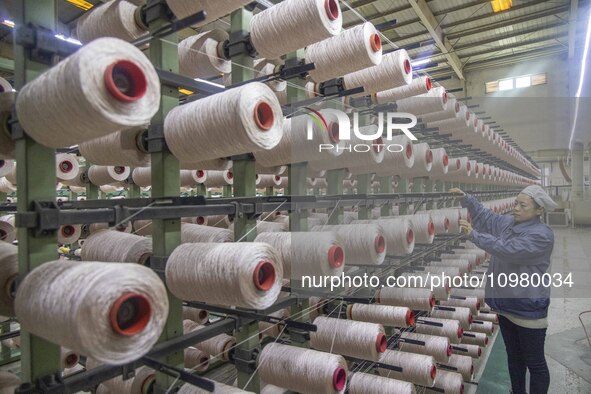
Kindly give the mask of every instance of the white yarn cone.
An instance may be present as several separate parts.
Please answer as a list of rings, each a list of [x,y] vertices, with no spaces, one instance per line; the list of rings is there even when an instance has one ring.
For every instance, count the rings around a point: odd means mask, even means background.
[[[75,243],[81,237],[82,233],[82,225],[63,225],[58,229],[58,233],[57,235],[58,239],[58,243],[66,245]]]
[[[410,113],[418,116],[429,113],[442,111],[446,109],[448,98],[447,93],[443,87],[435,87],[428,92],[414,97],[410,97],[397,101],[397,111]]]
[[[0,241],[0,284],[2,284],[2,288],[0,288],[0,314],[7,316],[14,316],[14,300],[11,295],[12,287],[16,286],[15,282],[18,272],[18,250],[16,246],[6,242]]]
[[[0,192],[7,193],[11,193],[16,191],[16,186],[14,185],[10,182],[4,177],[0,178]]]
[[[0,177],[4,177],[8,176],[12,173],[13,169],[16,165],[14,160],[0,160]]]
[[[415,79],[408,85],[403,86],[383,91],[378,92],[372,95],[373,103],[376,104],[383,104],[392,103],[402,99],[427,93],[432,89],[431,79],[427,76],[423,76]]]
[[[358,94],[353,96],[364,96],[373,93],[402,86],[407,85],[412,81],[412,67],[408,53],[403,48],[394,52],[388,53],[382,57],[382,61],[379,65],[355,72],[344,76],[344,84],[347,90],[362,87],[364,88],[364,93]]]
[[[321,316],[314,319],[313,323],[317,328],[317,332],[310,332],[310,346],[315,349],[322,351],[329,352],[366,360],[378,361],[380,354],[384,352],[387,348],[387,339],[382,325],[374,323],[363,322],[326,317]]]
[[[198,324],[202,325],[206,324],[209,320],[209,314],[207,310],[190,307],[183,306],[183,319],[190,319]]]
[[[152,253],[152,243],[151,239],[137,235],[108,230],[100,230],[91,234],[86,240],[82,249],[81,259],[87,261],[124,262],[143,264]]]
[[[93,40],[102,37],[115,37],[130,42],[148,33],[138,26],[135,20],[135,15],[137,6],[127,1],[118,1],[116,0],[94,7],[82,15],[76,22],[76,37],[83,43],[88,43]]]
[[[229,38],[228,34],[224,31],[219,29],[213,29],[187,38],[183,40],[178,44],[179,58],[179,73],[193,79],[198,78],[207,79],[217,77],[221,74],[231,73],[231,62],[223,58],[223,54],[219,53],[218,48],[219,44]]]
[[[70,154],[61,153],[56,155],[56,176],[59,181],[70,180],[77,178],[80,174],[80,167],[76,155]]]
[[[435,304],[435,298],[429,289],[417,288],[398,288],[382,287],[376,294],[377,303],[388,305],[397,306],[405,306],[411,309],[430,312]]]
[[[464,332],[460,324],[457,320],[436,318],[432,317],[420,317],[416,319],[415,331],[418,333],[434,335],[447,337],[452,344],[458,344],[461,340]]]
[[[375,323],[390,327],[408,327],[414,325],[414,313],[409,308],[384,305],[368,304],[352,304],[347,306],[347,318],[353,320]]]
[[[274,62],[266,59],[255,59],[254,63],[255,73],[255,78],[259,78],[263,76],[268,76],[274,74],[279,71],[278,62]],[[285,91],[288,83],[284,80],[279,79],[273,81],[265,82],[268,86],[276,92],[276,93]]]
[[[262,380],[271,384],[285,387],[298,392],[307,393],[320,393],[341,394],[345,392],[347,377],[347,365],[345,360],[342,356],[307,349],[273,343],[264,347],[258,359],[259,374]]]
[[[462,307],[458,307],[436,306],[431,312],[431,316],[439,318],[450,319],[455,319],[459,321],[462,326],[463,330],[468,330],[473,320],[472,314],[469,308]]]
[[[34,334],[55,343],[109,364],[122,364],[130,362],[147,353],[157,341],[163,329],[168,313],[168,301],[164,284],[151,269],[135,264],[114,264],[91,262],[71,262],[60,260],[46,263],[30,272],[19,285],[15,300],[15,311],[22,328]]]
[[[230,356],[230,350],[235,346],[236,342],[235,338],[223,333],[195,344],[194,347],[211,356],[213,356],[225,361],[228,361]],[[206,326],[198,324],[191,320],[183,320],[183,332],[185,334],[205,328]]]
[[[338,35],[308,46],[305,55],[306,63],[315,63],[315,69],[309,72],[310,77],[317,82],[321,82],[360,70],[377,65],[382,61],[382,46],[379,34],[372,23],[367,22],[345,30]]]
[[[90,141],[79,144],[80,153],[91,163],[99,165],[108,165],[138,167],[146,167],[150,165],[150,155],[138,148],[138,137],[146,128],[140,127],[116,132]]]
[[[201,301],[216,304],[233,305],[256,309],[263,309],[271,306],[278,297],[281,287],[282,269],[280,257],[274,249],[267,244],[259,243],[196,243],[179,245],[170,255],[166,268],[166,282],[170,291],[178,298],[189,301]],[[228,288],[233,288],[232,293],[224,290]]]
[[[354,221],[351,223],[377,223],[382,227],[384,236],[386,241],[386,254],[392,256],[400,256],[410,254],[414,249],[415,242],[414,231],[411,222],[406,218],[401,218],[399,219],[393,218],[391,219],[378,219],[377,221],[361,220]]]
[[[222,1],[216,0],[201,0],[197,2],[182,0],[166,0],[167,5],[178,19],[182,19],[201,11],[205,11],[207,15],[205,20],[198,23],[194,26],[201,26],[214,21],[251,2],[250,0],[226,0]]]
[[[181,242],[184,243],[223,242],[234,242],[234,233],[230,230],[196,224],[182,223],[181,230]]]
[[[269,59],[275,59],[283,55],[338,34],[341,30],[342,24],[342,14],[338,0],[286,0],[253,16],[250,24],[251,41],[259,56]]]
[[[16,229],[14,225],[14,215],[6,215],[4,216],[0,216],[0,240],[9,243],[13,243],[16,239]]]
[[[390,350],[388,350],[381,355],[380,363],[397,367],[401,367],[404,371],[400,372],[394,370],[382,368],[378,368],[378,373],[382,376],[407,381],[416,384],[429,387],[433,385],[434,380],[436,376],[437,370],[433,357],[429,356]]]
[[[75,53],[24,86],[19,93],[16,104],[19,120],[29,136],[43,145],[54,148],[70,146],[109,134],[124,128],[147,124],[160,105],[160,84],[153,66],[142,52],[130,44],[116,38],[100,38],[82,47]]]
[[[409,394],[416,394],[415,386],[412,383],[361,372],[357,372],[352,374],[349,380],[349,388],[348,392],[351,394],[369,394],[386,393]]]
[[[92,165],[88,170],[88,178],[90,182],[96,185],[101,186],[123,181],[127,179],[131,175],[131,170],[129,167],[119,166],[98,166]]]
[[[463,380],[461,375],[457,373],[448,371],[439,368],[432,388],[427,387],[425,390],[426,393],[440,393],[442,392],[452,394],[464,394],[464,387]]]
[[[400,351],[428,355],[433,357],[437,362],[444,363],[448,362],[452,352],[451,346],[448,338],[446,337],[406,332],[402,332],[398,344]]]
[[[352,225],[329,225],[312,227],[311,231],[331,231],[336,233],[343,243],[348,265],[379,265],[383,263],[386,255],[386,242],[383,228],[377,224],[356,224]]]
[[[262,83],[253,82],[246,85],[207,97],[176,108],[169,112],[164,123],[164,134],[169,149],[181,162],[195,162],[195,158],[207,160],[247,153],[254,151],[272,149],[280,142],[283,132],[283,115],[279,104],[272,90]]]
[[[447,363],[443,363],[443,364],[457,369],[457,373],[461,374],[463,380],[468,382],[472,381],[474,369],[473,361],[471,357],[463,355],[452,355]]]

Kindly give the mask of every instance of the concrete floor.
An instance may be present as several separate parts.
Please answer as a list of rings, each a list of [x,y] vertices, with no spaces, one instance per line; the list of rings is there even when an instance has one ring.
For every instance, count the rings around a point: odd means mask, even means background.
[[[551,377],[549,393],[591,394],[591,348],[587,342],[578,316],[581,312],[591,310],[591,228],[573,229],[555,228],[555,246],[552,257],[551,273],[561,273],[565,275],[572,271],[573,287],[553,290],[549,314],[549,323],[545,351]],[[484,394],[509,393],[510,388],[503,340],[497,340],[492,354],[477,393]],[[591,333],[591,313],[581,316],[590,335]]]

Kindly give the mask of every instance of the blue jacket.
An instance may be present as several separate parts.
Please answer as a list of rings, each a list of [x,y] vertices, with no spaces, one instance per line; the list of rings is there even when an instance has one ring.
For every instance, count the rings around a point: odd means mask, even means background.
[[[537,218],[524,222],[516,223],[512,215],[501,215],[483,207],[474,196],[467,195],[462,204],[471,213],[473,230],[470,236],[471,242],[492,255],[488,270],[485,291],[485,301],[494,310],[526,318],[534,319],[546,317],[550,301],[550,287],[544,287],[541,283],[542,276],[549,270],[551,254],[554,246],[554,234],[550,227],[543,223]],[[522,286],[519,282],[516,287],[511,287],[507,279],[507,285],[501,288],[499,284],[503,285],[504,279],[498,274],[505,274],[508,280],[510,274],[516,274],[520,279],[522,274],[529,279],[529,285]],[[537,274],[540,284],[535,287],[531,284],[533,274]]]

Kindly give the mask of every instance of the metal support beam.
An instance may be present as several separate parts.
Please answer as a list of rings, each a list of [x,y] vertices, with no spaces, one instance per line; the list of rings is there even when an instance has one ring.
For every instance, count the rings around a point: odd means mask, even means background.
[[[437,46],[445,56],[448,62],[460,80],[464,80],[462,69],[462,64],[453,47],[447,38],[443,36],[443,32],[437,20],[424,0],[408,0],[409,3],[434,40]]]

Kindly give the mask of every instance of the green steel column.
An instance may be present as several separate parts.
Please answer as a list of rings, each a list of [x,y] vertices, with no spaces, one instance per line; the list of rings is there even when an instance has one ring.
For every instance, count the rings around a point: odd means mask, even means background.
[[[256,196],[256,173],[254,160],[235,160],[233,166],[234,180],[233,185],[235,197]],[[232,83],[244,82],[254,78],[253,65],[253,58],[245,54],[240,54],[232,58]],[[258,322],[254,321],[241,327],[236,333],[236,341],[241,344],[237,347],[244,352],[251,352],[259,346]],[[235,215],[234,226],[235,240],[252,241],[256,238],[256,219]],[[249,32],[252,13],[242,8],[231,13],[231,32]],[[251,372],[238,370],[238,387],[248,391],[260,392],[260,382],[257,374],[253,377]]]
[[[55,201],[55,150],[40,145],[27,136],[22,139],[17,140],[15,154],[18,164],[17,171],[18,187],[17,194],[18,198],[17,207],[18,212],[28,212],[34,200]],[[22,382],[31,382],[40,377],[60,371],[60,347],[21,329],[21,357]],[[52,233],[36,237],[34,233],[36,229],[17,228],[19,244],[19,272],[21,280],[30,271],[46,262],[57,259],[56,250],[57,243],[56,234]],[[29,23],[55,31],[56,23],[56,5],[54,0],[20,0],[14,2],[14,22],[19,27]],[[28,82],[40,75],[49,67],[28,59],[25,49],[15,43],[14,47],[15,67],[15,87],[18,91]]]
[[[195,189],[195,195],[205,196],[207,192],[206,188],[204,184],[198,184]]]
[[[141,196],[141,192],[139,186],[132,182],[133,183],[129,183],[129,187],[127,195],[128,198],[138,198]]]
[[[7,198],[7,193],[1,192],[0,193],[0,203],[2,203],[6,202]]]
[[[152,197],[175,197],[180,195],[180,165],[178,159],[168,151],[151,153],[151,163]],[[153,220],[153,231],[152,238],[154,256],[168,256],[180,243],[180,218],[165,220]],[[178,73],[178,60],[177,37],[175,33],[160,39],[154,39],[150,42],[149,57],[155,67]],[[183,335],[182,318],[182,302],[169,292],[169,313],[167,322],[160,340],[169,340],[175,337]],[[168,112],[178,105],[178,89],[175,87],[163,85],[161,91],[161,106],[152,120],[154,124],[163,122]],[[175,379],[161,373],[156,374],[155,393],[159,394],[167,392]],[[167,356],[163,361],[167,364],[182,368],[184,360],[183,351],[178,351]],[[150,29],[155,30],[169,23],[166,19],[159,19],[150,23]]]
[[[367,174],[357,175],[357,194],[371,194],[371,175]],[[369,219],[371,213],[369,208],[364,206],[358,209],[358,219],[363,220]]]
[[[267,187],[265,190],[265,196],[273,196],[274,194],[274,188],[272,187]]]
[[[232,189],[232,185],[224,185],[222,188],[222,197],[232,197],[233,193]],[[234,165],[233,172],[234,172],[236,168]],[[236,164],[235,162],[234,164]]]
[[[344,169],[338,169],[334,170],[327,171],[327,177],[326,177],[328,185],[327,190],[327,195],[343,195],[343,183],[345,171]],[[342,206],[337,206],[337,207],[329,218],[328,224],[343,224],[344,213],[343,215],[344,210]],[[358,183],[358,190],[360,190],[360,187]]]
[[[451,182],[444,182],[442,187],[442,191],[444,192],[448,192],[453,186],[453,183]],[[451,199],[448,200],[447,199],[444,205],[446,207],[451,207],[453,203],[453,200]]]
[[[100,191],[98,186],[93,184],[88,180],[86,184],[86,199],[89,200],[94,200],[99,199],[99,193]],[[86,166],[87,170],[89,169],[91,164],[87,162]]]
[[[405,177],[399,177],[398,182],[398,193],[407,193],[409,192],[408,183],[408,179]],[[399,215],[406,215],[408,212],[408,204],[406,203],[400,203],[399,206]]]
[[[380,193],[385,194],[391,194],[393,191],[392,182],[392,178],[391,176],[387,176],[385,177],[380,177]],[[392,203],[386,203],[388,204],[384,204],[381,208],[381,216],[391,216],[392,213],[391,208]]]
[[[424,191],[425,193],[429,193],[433,192],[434,188],[434,183],[431,179],[427,178],[425,180],[424,187]],[[428,210],[433,209],[434,205],[435,205],[433,200],[429,199],[426,203],[424,208]]]

